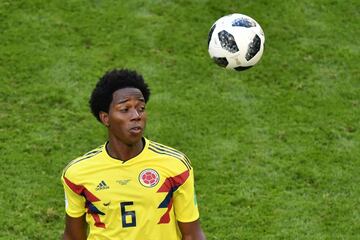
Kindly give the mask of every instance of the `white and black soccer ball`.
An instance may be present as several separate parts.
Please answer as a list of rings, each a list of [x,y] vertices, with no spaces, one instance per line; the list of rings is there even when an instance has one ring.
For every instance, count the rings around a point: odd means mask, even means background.
[[[214,23],[211,28],[208,35],[208,51],[210,56],[219,66],[240,71],[245,70],[257,64],[263,55],[265,39],[264,33],[260,25],[252,18],[246,15],[235,13],[229,15],[223,16]]]

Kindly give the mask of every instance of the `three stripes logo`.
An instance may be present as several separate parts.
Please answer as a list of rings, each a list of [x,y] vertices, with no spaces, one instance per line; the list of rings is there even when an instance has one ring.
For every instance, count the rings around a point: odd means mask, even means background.
[[[105,182],[103,179],[97,186],[95,190],[98,191],[98,190],[102,190],[109,189],[109,187]]]
[[[151,141],[149,145],[149,150],[150,150],[156,153],[166,155],[171,156],[178,159],[179,160],[189,169],[191,169],[191,163],[189,159],[181,152],[168,146],[164,145]]]

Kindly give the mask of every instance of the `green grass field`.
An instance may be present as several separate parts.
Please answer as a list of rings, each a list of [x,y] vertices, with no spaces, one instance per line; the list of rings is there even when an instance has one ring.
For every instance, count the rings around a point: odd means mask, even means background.
[[[0,5],[0,122],[1,199],[0,240],[60,239],[64,224],[64,198],[60,179],[62,168],[71,160],[106,141],[106,130],[91,116],[87,102],[91,91],[97,80],[106,70],[125,67],[139,70],[150,84],[152,94],[148,107],[149,120],[146,135],[150,139],[172,146],[186,153],[191,160],[195,169],[197,190],[203,228],[209,240],[258,239],[341,240],[360,239],[360,77],[359,70],[360,2],[355,0],[252,1],[208,0],[147,1],[83,0],[60,1],[26,0],[7,1],[1,0]],[[261,24],[266,36],[266,44],[263,58],[257,66],[244,72],[224,70],[213,63],[207,54],[207,33],[213,22],[221,16],[235,12],[250,15]]]

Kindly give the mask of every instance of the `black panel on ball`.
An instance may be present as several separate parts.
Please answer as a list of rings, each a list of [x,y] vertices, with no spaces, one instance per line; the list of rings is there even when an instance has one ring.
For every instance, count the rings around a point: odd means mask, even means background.
[[[219,40],[222,47],[224,49],[230,52],[231,53],[235,53],[239,51],[239,50],[235,41],[235,40],[234,36],[230,33],[224,30],[223,30],[219,32],[218,35]]]
[[[252,27],[256,27],[256,23],[253,21],[249,19],[244,17],[245,18],[238,18],[234,20],[233,19],[232,26],[237,27],[244,27],[248,28]]]
[[[233,68],[237,71],[243,71],[248,69],[252,67],[252,66],[243,67],[239,66],[240,67]]]
[[[208,47],[209,45],[209,44],[211,40],[213,32],[216,26],[216,24],[214,24],[211,28],[208,34]]]
[[[218,65],[222,67],[226,67],[228,64],[228,62],[226,58],[221,58],[213,57],[214,62]]]
[[[245,59],[248,61],[254,57],[259,51],[261,46],[261,41],[260,37],[256,34],[252,41],[249,43],[248,50],[246,54]]]

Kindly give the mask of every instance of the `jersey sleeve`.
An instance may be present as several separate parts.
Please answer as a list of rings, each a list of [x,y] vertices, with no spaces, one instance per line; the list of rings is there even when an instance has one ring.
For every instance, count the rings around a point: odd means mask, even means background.
[[[79,187],[70,180],[63,174],[61,178],[62,183],[64,188],[65,200],[65,210],[68,215],[75,218],[80,217],[86,212],[85,205],[85,197],[79,194],[77,189],[79,189]]]
[[[174,206],[175,214],[177,221],[184,222],[192,222],[198,219],[199,218],[199,214],[197,202],[195,193],[193,169],[192,168],[187,171],[189,171],[189,175],[185,182],[174,192]]]

